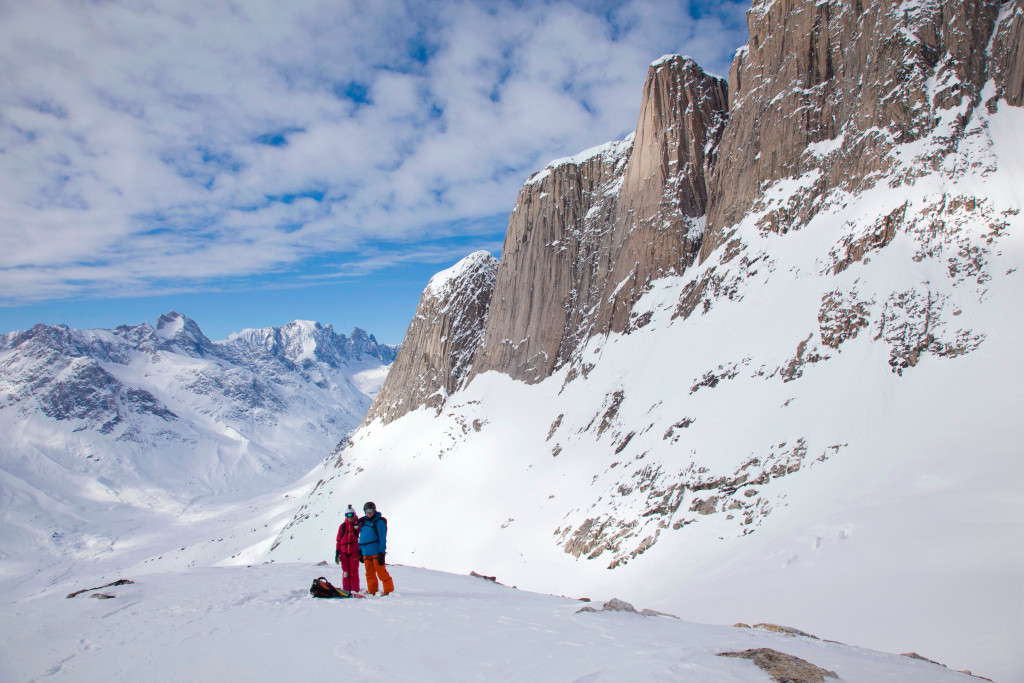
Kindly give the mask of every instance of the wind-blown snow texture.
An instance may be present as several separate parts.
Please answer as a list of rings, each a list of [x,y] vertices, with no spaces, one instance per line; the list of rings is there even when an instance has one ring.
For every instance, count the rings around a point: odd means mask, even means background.
[[[836,103],[835,138],[814,139],[778,161],[779,179],[757,185],[749,213],[713,229],[719,245],[681,275],[654,280],[634,307],[625,333],[591,336],[572,354],[575,360],[530,386],[495,370],[477,376],[442,404],[362,426],[321,469],[319,483],[268,555],[278,561],[313,559],[345,504],[373,498],[393,521],[388,545],[396,560],[454,572],[480,571],[533,590],[620,596],[703,621],[782,621],[836,640],[891,651],[911,651],[1003,680],[1024,680],[1024,543],[1020,417],[1024,412],[1021,302],[1024,298],[1024,110],[998,98],[1004,84],[985,78],[983,53],[1000,40],[970,47],[970,35],[928,35],[942,3],[907,3],[884,14],[895,32],[886,49],[906,51],[912,82],[864,83],[871,100],[908,112],[908,130],[878,128],[850,99]],[[982,3],[1002,38],[1021,3]],[[744,147],[722,164],[739,164],[748,179],[771,164]],[[756,101],[735,100],[723,141],[732,141],[739,110]],[[765,21],[779,8],[758,1],[750,20]],[[852,5],[817,2],[814,12],[849,13]],[[770,75],[746,74],[748,89],[768,88]],[[825,84],[804,94],[831,101]],[[936,40],[963,52],[934,53]],[[894,74],[882,61],[870,62],[877,73]]]
[[[759,683],[769,679],[749,660],[718,657],[718,653],[768,647],[801,658],[837,674],[847,683],[965,683],[978,680],[924,661],[756,629],[702,626],[664,616],[649,617],[627,612],[577,613],[584,603],[570,599],[523,592],[475,578],[404,567],[390,568],[400,590],[386,599],[317,600],[308,596],[308,586],[317,575],[337,573],[310,564],[280,565],[275,564],[140,575],[134,584],[95,591],[117,596],[110,600],[89,599],[90,592],[69,600],[64,586],[0,609],[0,678],[6,681],[43,680],[94,681],[318,681],[625,681],[630,680]],[[73,622],[75,628],[53,629],[54,624]]]

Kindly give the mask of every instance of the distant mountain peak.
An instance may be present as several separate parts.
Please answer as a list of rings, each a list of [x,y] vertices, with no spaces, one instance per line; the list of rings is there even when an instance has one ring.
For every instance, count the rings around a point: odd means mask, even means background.
[[[169,338],[176,334],[184,328],[187,322],[192,321],[182,314],[173,310],[160,316],[157,320],[156,329],[160,335],[165,338]]]
[[[102,477],[120,486],[162,489],[189,499],[246,481],[257,487],[290,480],[306,471],[363,418],[394,357],[395,348],[379,344],[363,330],[352,341],[317,322],[299,321],[281,327],[247,331],[222,342],[210,342],[195,321],[175,310],[158,317],[155,328],[149,323],[106,329],[76,330],[63,325],[38,324],[29,330],[0,335],[0,428],[8,438],[0,447],[0,474],[6,484],[22,475],[8,463],[40,457],[51,462],[47,477]]]
[[[220,344],[227,348],[243,348],[250,352],[256,352],[278,357],[299,364],[312,361],[325,362],[334,366],[349,362],[375,359],[387,365],[394,360],[398,347],[379,343],[373,335],[358,327],[354,328],[350,336],[337,334],[332,325],[306,320],[295,320],[280,326],[261,328],[252,328],[233,333]]]
[[[213,342],[207,338],[195,321],[188,317],[175,311],[171,311],[158,318],[155,332],[156,336],[178,346],[187,354],[196,357],[202,357],[216,353]]]

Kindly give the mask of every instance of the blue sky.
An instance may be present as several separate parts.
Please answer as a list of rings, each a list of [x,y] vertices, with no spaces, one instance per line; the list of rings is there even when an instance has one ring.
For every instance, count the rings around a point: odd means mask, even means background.
[[[0,333],[42,322],[85,328],[151,321],[169,309],[188,314],[215,340],[240,329],[310,319],[333,324],[340,333],[359,325],[387,343],[399,343],[429,276],[479,248],[499,254],[509,213],[524,179],[550,161],[626,135],[635,128],[647,65],[667,53],[689,54],[711,72],[726,75],[733,51],[747,39],[744,14],[751,2],[582,1],[339,1],[203,0],[94,1],[37,0],[0,6]]]

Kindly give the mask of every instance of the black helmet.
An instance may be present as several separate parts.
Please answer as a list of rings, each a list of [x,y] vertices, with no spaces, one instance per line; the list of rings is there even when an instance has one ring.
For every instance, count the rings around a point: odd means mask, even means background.
[[[376,511],[376,507],[374,503],[371,501],[369,501],[365,503],[363,507],[364,513],[367,512],[372,511]]]

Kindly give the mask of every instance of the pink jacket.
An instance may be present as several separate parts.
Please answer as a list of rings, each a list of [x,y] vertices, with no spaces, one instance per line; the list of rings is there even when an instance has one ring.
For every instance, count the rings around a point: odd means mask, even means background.
[[[346,554],[353,555],[359,553],[359,524],[357,519],[345,519],[339,527],[337,538],[336,547],[337,551]]]

